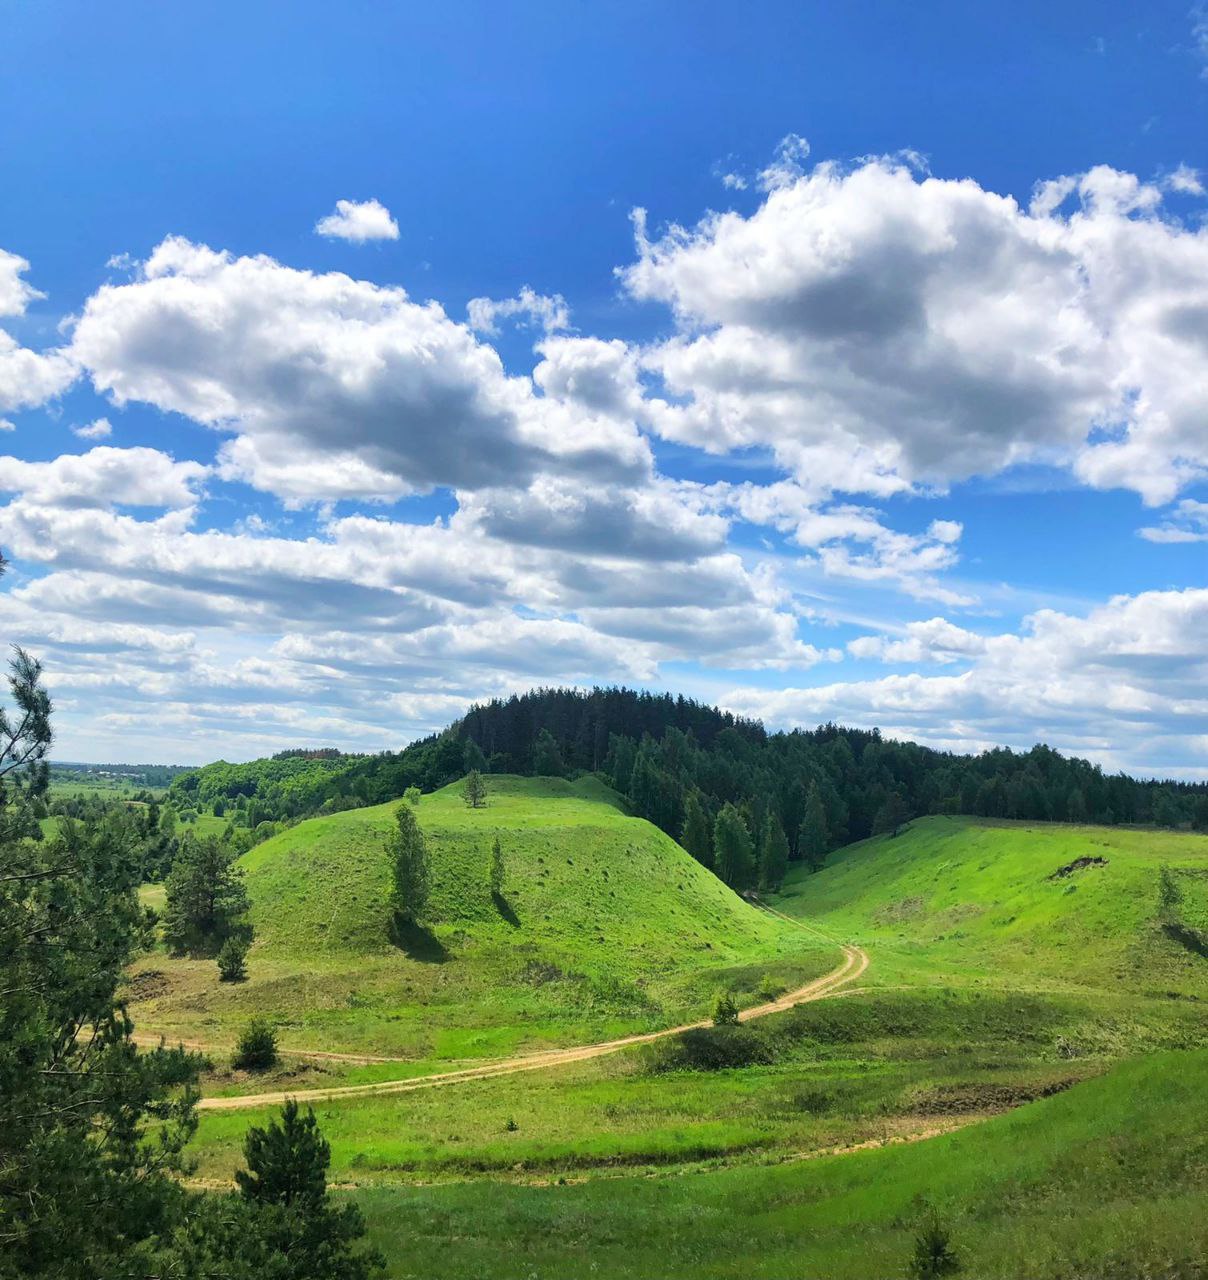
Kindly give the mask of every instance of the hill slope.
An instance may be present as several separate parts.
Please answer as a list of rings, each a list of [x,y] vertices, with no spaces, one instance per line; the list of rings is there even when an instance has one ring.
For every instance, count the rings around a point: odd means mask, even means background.
[[[1034,986],[1077,986],[1166,997],[1172,994],[1208,996],[1208,958],[1196,951],[1193,931],[1208,927],[1208,837],[1163,831],[932,817],[915,821],[897,837],[878,837],[838,850],[819,874],[793,872],[777,905],[787,913],[812,920],[870,944],[880,982],[931,979],[946,983],[974,978]],[[1164,868],[1179,902],[1164,909],[1159,904]],[[1182,942],[1165,927],[1173,913],[1184,928]]]
[[[950,1226],[967,1275],[989,1280],[1154,1277],[1189,1280],[1202,1276],[1208,1229],[1203,1211],[1208,1137],[1195,1120],[1208,1087],[1208,1052],[1159,1055],[1119,1066],[1107,1075],[967,1130],[911,1145],[768,1167],[741,1167],[689,1177],[600,1179],[580,1185],[542,1187],[476,1183],[369,1191],[358,1196],[376,1242],[392,1260],[391,1276],[438,1274],[449,1279],[524,1275],[548,1280],[568,1275],[637,1278],[656,1273],[665,1277],[823,1277],[851,1280],[903,1275],[923,1208],[931,1202]]]
[[[838,950],[750,907],[648,822],[627,816],[618,797],[597,781],[490,777],[487,807],[468,810],[456,785],[424,797],[416,813],[428,839],[432,862],[431,942],[405,953],[388,940],[390,869],[383,845],[394,823],[394,803],[306,821],[257,847],[242,859],[256,932],[246,985],[221,986],[212,962],[153,957],[140,966],[134,1015],[140,1029],[229,1044],[245,1018],[259,1011],[279,1019],[285,1045],[437,1059],[485,1056],[665,1025],[706,1011],[715,990],[726,985],[751,994],[769,970],[788,986],[833,968]],[[498,833],[508,869],[503,904],[493,901],[487,882],[487,854]]]

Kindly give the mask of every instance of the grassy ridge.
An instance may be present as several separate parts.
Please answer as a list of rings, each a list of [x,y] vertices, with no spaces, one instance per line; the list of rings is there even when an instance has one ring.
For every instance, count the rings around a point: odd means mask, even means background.
[[[825,972],[839,961],[837,949],[747,905],[652,825],[626,815],[618,798],[598,781],[491,777],[488,806],[469,810],[455,785],[424,798],[417,813],[431,848],[432,890],[429,913],[434,942],[407,955],[388,940],[390,869],[383,847],[394,822],[394,803],[303,822],[252,850],[243,860],[256,934],[245,985],[220,986],[212,961],[149,957],[134,972],[134,1015],[139,1028],[220,1045],[231,1044],[248,1016],[263,1012],[278,1020],[283,1044],[432,1060],[497,1056],[519,1049],[600,1038],[702,1015],[717,988],[731,985],[751,999],[768,972],[788,986]],[[488,852],[498,833],[508,868],[503,904],[492,900],[487,879]]]
[[[794,871],[777,905],[786,912],[859,937],[878,957],[873,981],[1003,982],[1035,989],[1073,987],[1128,991],[1165,998],[1170,995],[1208,997],[1208,962],[1169,937],[1159,923],[1158,894],[1161,869],[1169,867],[1184,899],[1180,910],[1188,925],[1208,927],[1208,836],[1159,831],[932,817],[916,821],[896,837],[880,836],[837,851],[818,875]],[[1084,858],[1094,860],[1061,876],[1057,873]]]
[[[1196,1120],[1208,1091],[1208,1053],[1164,1054],[1119,1066],[1108,1075],[969,1129],[925,1142],[772,1167],[742,1167],[679,1178],[614,1178],[573,1186],[526,1187],[485,1182],[362,1192],[358,1197],[396,1280],[440,1274],[444,1280],[521,1276],[547,1280],[573,1275],[609,1277],[747,1277],[824,1276],[831,1280],[865,1280],[902,1274],[924,1202],[934,1204],[950,1225],[968,1274],[987,1280],[1165,1277],[1172,1280],[1199,1278],[1208,1248],[1208,1216],[1204,1215],[1208,1134]]]

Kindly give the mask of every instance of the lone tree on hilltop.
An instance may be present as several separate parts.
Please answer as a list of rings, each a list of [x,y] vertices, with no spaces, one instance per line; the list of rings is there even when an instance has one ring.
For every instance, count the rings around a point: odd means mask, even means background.
[[[493,842],[489,865],[489,884],[492,895],[497,898],[503,896],[505,884],[505,865],[499,837],[496,835]]]
[[[403,923],[414,924],[419,920],[427,903],[429,890],[429,864],[426,843],[413,809],[409,804],[403,803],[396,808],[397,827],[387,841],[387,851],[391,858],[394,884],[392,902],[398,917]]]
[[[468,807],[475,808],[484,807],[487,793],[485,784],[479,770],[473,769],[468,774],[463,785],[463,797]]]
[[[825,806],[817,782],[812,782],[809,790],[804,816],[799,830],[798,841],[799,854],[813,872],[819,870],[824,863],[829,846],[829,836]]]

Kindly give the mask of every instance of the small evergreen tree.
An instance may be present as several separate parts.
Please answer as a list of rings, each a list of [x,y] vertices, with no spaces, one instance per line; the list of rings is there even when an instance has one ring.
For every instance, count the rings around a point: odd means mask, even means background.
[[[788,844],[780,819],[770,808],[765,820],[761,849],[760,886],[770,890],[777,890],[782,884],[787,871],[789,851]]]
[[[467,806],[474,808],[484,807],[486,800],[486,787],[480,772],[475,769],[466,776],[463,786],[463,798]]]
[[[718,815],[714,829],[714,852],[717,874],[728,885],[737,891],[745,890],[751,886],[754,876],[754,857],[750,835],[740,812],[733,804],[727,802]]]
[[[249,904],[241,873],[234,865],[234,854],[216,836],[197,838],[190,836],[182,843],[166,881],[166,897],[163,915],[163,937],[174,953],[213,951],[237,929]]]
[[[247,1169],[235,1172],[236,1183],[244,1199],[290,1207],[296,1203],[314,1204],[326,1196],[326,1173],[330,1159],[330,1148],[319,1129],[313,1112],[309,1107],[306,1116],[300,1115],[297,1102],[290,1098],[283,1106],[280,1124],[272,1121],[266,1129],[253,1127],[248,1130],[243,1148]]]
[[[695,790],[689,791],[685,804],[685,814],[681,842],[684,848],[699,862],[706,867],[713,868],[713,835],[707,814],[701,802],[699,792]]]
[[[805,811],[798,837],[798,852],[803,861],[813,870],[819,870],[824,863],[829,846],[828,826],[825,806],[817,782],[812,782],[808,793]]]
[[[242,938],[228,937],[218,952],[217,963],[221,982],[242,982],[247,978],[246,961],[248,945]]]
[[[557,742],[547,728],[542,728],[537,735],[533,750],[533,775],[538,776],[565,777],[566,769]]]
[[[493,842],[489,864],[489,884],[492,895],[497,898],[503,896],[505,884],[505,865],[499,837],[496,835]]]
[[[731,992],[724,992],[717,998],[713,1019],[714,1025],[721,1026],[736,1026],[739,1022],[739,1010]]]
[[[933,1209],[928,1212],[916,1237],[906,1273],[909,1280],[937,1280],[942,1277],[958,1274],[962,1269],[959,1258],[952,1246],[950,1233],[940,1220],[937,1212]]]
[[[268,1020],[258,1017],[252,1019],[241,1034],[232,1063],[233,1068],[251,1071],[262,1071],[271,1068],[277,1062],[277,1042],[275,1030]]]
[[[387,846],[393,869],[393,906],[398,917],[405,923],[414,924],[421,918],[428,899],[429,885],[429,869],[426,842],[412,807],[404,803],[396,808],[396,829],[388,839]]]
[[[380,1253],[359,1245],[366,1231],[362,1215],[354,1203],[334,1207],[327,1192],[326,1176],[331,1153],[311,1110],[300,1116],[296,1102],[286,1101],[279,1121],[250,1129],[243,1145],[247,1169],[236,1171],[237,1195],[224,1198],[231,1211],[213,1213],[208,1224],[204,1217],[198,1235],[202,1246],[194,1274],[247,1277],[278,1276],[285,1280],[367,1280],[385,1265]]]

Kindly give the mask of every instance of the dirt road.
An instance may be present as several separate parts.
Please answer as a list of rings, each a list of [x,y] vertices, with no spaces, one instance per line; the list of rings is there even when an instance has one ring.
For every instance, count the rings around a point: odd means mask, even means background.
[[[199,1110],[229,1110],[279,1105],[292,1097],[300,1101],[315,1102],[354,1096],[400,1093],[576,1063],[607,1055],[634,1045],[655,1041],[691,1029],[711,1025],[707,1019],[697,1022],[594,1044],[546,1051],[409,1079],[327,1088],[273,1092],[251,1095],[203,1098],[198,1105]],[[739,1019],[744,1022],[790,1009],[796,1005],[828,997],[859,978],[868,967],[869,959],[861,947],[843,944],[844,961],[837,969],[775,1000],[740,1011]]]

